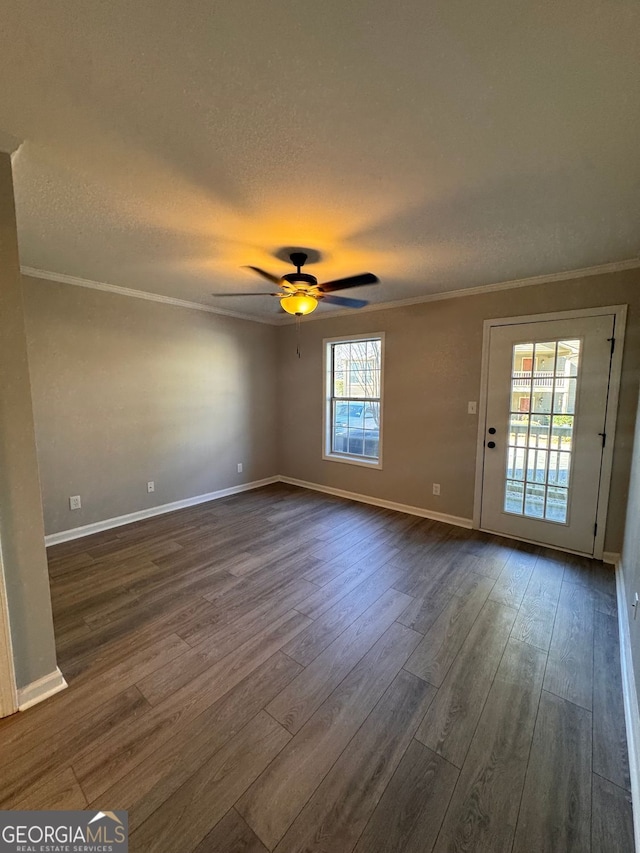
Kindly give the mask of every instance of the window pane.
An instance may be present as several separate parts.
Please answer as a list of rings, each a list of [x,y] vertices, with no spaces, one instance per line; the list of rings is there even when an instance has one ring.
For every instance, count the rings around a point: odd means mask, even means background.
[[[556,380],[556,391],[554,403],[554,412],[572,414],[575,412],[575,406],[577,379],[558,377]]]
[[[536,448],[540,447],[546,449],[548,442],[548,428],[545,426],[541,426],[537,417],[533,416],[531,420],[530,428],[528,438],[528,446]]]
[[[333,346],[334,358],[334,370],[340,370],[344,371],[348,366],[350,348],[349,344],[336,344]]]
[[[566,524],[568,500],[568,490],[564,488],[549,487],[547,493],[547,504],[545,514],[546,519]]]
[[[373,437],[365,437],[365,442],[364,455],[368,457],[372,457],[377,458],[379,455],[379,439],[378,435]]]
[[[380,422],[380,402],[370,402],[366,404],[364,416],[364,428],[370,431],[378,431]]]
[[[513,362],[512,367],[513,375],[515,376],[519,373],[526,372],[531,372],[531,366],[533,362],[533,344],[527,344],[516,344],[513,349]]]
[[[542,485],[538,485],[531,483],[527,483],[525,487],[524,515],[531,517],[540,518],[544,517],[544,509],[545,487]]]
[[[376,459],[379,455],[379,440],[381,409],[379,400],[381,385],[381,339],[369,340],[365,339],[330,344],[332,373],[329,378],[331,423],[329,433],[329,452]]]
[[[542,387],[546,386],[551,387],[551,378],[555,370],[556,351],[557,345],[555,341],[550,342],[536,343],[535,347],[534,362],[534,383]]]
[[[506,484],[505,499],[505,503],[504,508],[506,512],[522,514],[524,487],[523,483],[519,482],[515,482],[511,480],[507,480]]]
[[[548,483],[556,485],[558,484],[559,468],[560,463],[559,454],[557,451],[552,450],[549,454]]]
[[[360,402],[351,402],[347,404],[347,421],[349,429],[354,428],[362,428],[364,415],[364,403]]]
[[[533,343],[516,344],[513,349],[512,375],[519,378],[521,374],[526,374],[531,375],[533,358]]]
[[[551,413],[552,397],[552,387],[545,389],[535,388],[531,402],[531,411],[537,413]]]
[[[529,416],[525,414],[516,414],[512,413],[510,417],[510,423],[508,443],[513,446],[525,444],[529,423]]]
[[[366,370],[365,379],[365,392],[362,396],[369,397],[380,397],[380,370],[372,368]]]
[[[558,342],[558,360],[559,364],[557,373],[561,372],[568,376],[576,376],[578,372],[579,360],[580,360],[581,340],[567,340]]]
[[[335,371],[334,374],[333,391],[333,395],[339,397],[345,396],[346,392],[346,382],[345,375],[344,371]]]
[[[551,448],[566,451],[572,451],[572,440],[574,420],[573,416],[565,415],[553,416],[551,440]]]
[[[349,404],[336,401],[333,401],[333,407],[331,441],[331,450],[334,452],[346,452],[347,442],[348,420],[348,408]]]
[[[531,481],[542,483],[546,481],[547,452],[543,450],[529,450],[530,466],[531,471],[528,475],[527,479]]]
[[[521,387],[517,379],[512,380],[513,384],[511,404],[511,412],[529,413],[531,406],[531,398],[529,385]]]
[[[520,447],[510,447],[508,449],[507,474],[507,478],[517,480],[524,480],[524,471],[525,449]]]
[[[569,483],[569,478],[571,458],[571,454],[567,452],[559,452],[551,451],[550,456],[549,475],[548,480],[550,484],[562,486],[568,487]]]

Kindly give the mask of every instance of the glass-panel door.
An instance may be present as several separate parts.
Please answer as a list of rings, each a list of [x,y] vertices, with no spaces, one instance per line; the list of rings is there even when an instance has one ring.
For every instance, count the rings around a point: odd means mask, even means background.
[[[496,327],[491,330],[481,525],[483,529],[592,554],[607,400],[613,315]]]

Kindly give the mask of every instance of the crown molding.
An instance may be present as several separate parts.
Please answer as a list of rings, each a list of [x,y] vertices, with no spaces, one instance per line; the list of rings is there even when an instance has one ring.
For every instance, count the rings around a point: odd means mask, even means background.
[[[581,278],[636,269],[640,268],[640,257],[590,267],[467,288],[372,304],[360,309],[358,313],[387,310],[426,303],[557,282],[569,281]],[[269,319],[172,297],[110,284],[21,265],[21,273],[31,277],[114,293],[120,295],[221,315],[263,324],[279,326],[292,324],[296,321],[291,317]],[[305,316],[305,322],[329,320],[340,316],[353,315],[352,309],[334,309],[330,312]]]
[[[129,288],[111,284],[25,266],[21,266],[21,273],[30,277],[113,293],[119,295],[205,312],[268,325],[277,325],[277,321],[252,315],[245,314],[231,310],[219,308],[164,295]]]
[[[404,299],[370,304],[358,310],[359,313],[385,310],[410,306],[425,303],[445,300],[550,283],[568,281],[581,278],[636,269],[640,268],[640,257],[584,268],[514,280],[443,292]],[[329,312],[305,316],[305,322],[326,320],[341,316],[353,314],[353,309],[333,309]],[[288,325],[295,321],[288,317],[277,321],[277,325]]]

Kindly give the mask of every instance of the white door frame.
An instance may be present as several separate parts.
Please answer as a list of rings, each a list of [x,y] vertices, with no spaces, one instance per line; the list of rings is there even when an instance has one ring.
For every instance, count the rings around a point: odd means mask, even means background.
[[[18,709],[18,697],[15,676],[13,652],[9,622],[9,617],[5,578],[2,557],[1,542],[0,544],[0,718],[15,713]]]
[[[610,486],[614,447],[627,311],[627,304],[549,313],[490,319],[484,321],[481,372],[480,402],[478,424],[473,522],[473,529],[481,529],[481,509],[484,468],[484,446],[486,431],[486,417],[488,386],[490,333],[493,327],[566,319],[574,319],[604,315],[615,315],[614,335],[615,345],[611,361],[610,384],[604,432],[608,435],[603,452],[597,514],[596,518],[597,532],[594,543],[594,558],[602,560],[610,490]]]

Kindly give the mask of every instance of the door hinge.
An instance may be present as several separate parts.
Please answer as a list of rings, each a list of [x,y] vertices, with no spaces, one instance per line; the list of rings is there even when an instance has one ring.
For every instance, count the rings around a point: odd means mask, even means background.
[[[607,339],[610,343],[611,344],[611,348],[610,352],[612,356],[613,355],[615,348],[615,337],[612,337]]]
[[[597,534],[597,532],[598,526],[597,521],[594,525],[594,538]]]
[[[600,435],[602,439],[602,448],[604,448],[606,444],[606,432],[601,432],[597,434]]]

